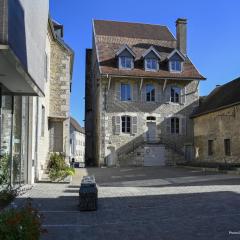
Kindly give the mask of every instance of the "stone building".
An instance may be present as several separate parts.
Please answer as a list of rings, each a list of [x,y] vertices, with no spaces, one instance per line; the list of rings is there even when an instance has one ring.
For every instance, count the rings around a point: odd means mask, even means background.
[[[97,20],[93,20],[93,44],[92,49],[87,49],[86,54],[86,109],[85,120],[86,142],[86,165],[120,165],[149,166],[171,164],[184,159],[184,156],[191,158],[193,139],[193,132],[192,121],[189,117],[193,110],[198,104],[199,95],[198,90],[199,81],[206,79],[198,71],[192,63],[187,54],[187,41],[186,37],[187,27],[187,19],[177,19],[176,24],[176,39],[171,33],[167,27],[158,25]]]
[[[85,165],[85,129],[80,126],[80,125],[75,119],[71,117],[70,120],[70,155],[71,161],[73,158],[76,163],[81,163],[81,167]]]
[[[218,86],[206,97],[203,100],[192,116],[194,123],[194,136],[195,156],[195,160],[199,161],[203,161],[223,163],[240,163],[240,150],[239,146],[240,142],[240,96],[239,92],[240,86],[240,77],[234,80],[221,86]]]
[[[63,26],[53,20],[49,19],[46,46],[46,51],[45,80],[44,97],[35,98],[33,101],[35,111],[37,111],[37,119],[33,123],[34,132],[37,132],[37,138],[33,145],[36,152],[35,176],[37,180],[41,180],[44,177],[50,155],[53,152],[63,153],[66,157],[66,162],[69,163],[70,154],[69,150],[70,148],[69,144],[70,140],[70,102],[71,84],[73,65],[74,54],[72,49],[63,41]]]

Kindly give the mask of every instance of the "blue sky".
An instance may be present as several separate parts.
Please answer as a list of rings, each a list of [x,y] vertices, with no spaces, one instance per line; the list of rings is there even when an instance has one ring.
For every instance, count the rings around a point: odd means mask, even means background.
[[[84,114],[85,64],[85,48],[91,48],[92,30],[92,19],[100,19],[148,23],[164,25],[168,26],[171,32],[175,35],[175,20],[179,17],[188,19],[188,55],[198,69],[208,80],[200,83],[200,95],[206,95],[218,84],[223,84],[239,76],[240,76],[240,62],[239,58],[240,50],[240,20],[239,16],[240,0],[203,0],[199,1],[185,0],[153,0],[149,1],[141,0],[87,0],[50,0],[50,11],[53,18],[64,25],[65,41],[75,50],[75,59],[73,79],[73,88],[71,98],[71,115],[75,117],[83,126]]]

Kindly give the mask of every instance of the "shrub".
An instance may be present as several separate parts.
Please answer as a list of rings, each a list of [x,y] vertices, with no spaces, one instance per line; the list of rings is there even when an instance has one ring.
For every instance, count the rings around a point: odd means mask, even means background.
[[[71,167],[70,167],[66,164],[64,154],[52,153],[50,157],[50,160],[48,164],[49,178],[53,181],[61,181],[67,177],[69,176],[73,176],[75,173],[75,169]]]
[[[0,239],[9,240],[36,240],[40,239],[41,234],[46,232],[46,230],[42,228],[42,217],[38,212],[37,210],[32,207],[31,201],[28,201],[26,205],[22,208],[18,209],[14,209],[14,208],[3,211],[0,215]]]
[[[6,154],[0,157],[0,186],[5,186],[3,187],[9,186],[10,182],[10,156]]]

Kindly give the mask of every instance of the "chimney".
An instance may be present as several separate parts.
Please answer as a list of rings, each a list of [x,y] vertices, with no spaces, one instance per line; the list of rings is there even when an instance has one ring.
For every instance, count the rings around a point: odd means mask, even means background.
[[[177,49],[182,53],[185,55],[187,55],[187,43],[186,45],[187,37],[187,19],[178,18],[176,21],[176,31],[177,45]]]

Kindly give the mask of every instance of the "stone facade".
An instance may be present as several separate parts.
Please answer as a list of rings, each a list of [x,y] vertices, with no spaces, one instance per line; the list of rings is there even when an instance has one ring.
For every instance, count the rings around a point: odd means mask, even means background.
[[[70,151],[69,153],[70,143],[70,97],[72,70],[73,52],[65,46],[62,40],[56,38],[53,28],[49,19],[48,34],[46,40],[46,63],[45,84],[44,89],[45,93],[45,97],[35,97],[33,100],[33,123],[33,135],[34,149],[33,153],[36,161],[35,167],[36,179],[40,180],[45,177],[45,173],[51,152],[62,152],[66,157],[66,162],[69,163]]]
[[[185,150],[193,147],[193,122],[189,117],[198,104],[199,97],[198,88],[200,80],[204,79],[188,58],[177,49],[177,42],[171,33],[160,27],[157,31],[164,32],[165,39],[161,36],[157,37],[152,29],[156,26],[127,23],[112,22],[96,20],[94,24],[93,46],[91,50],[87,50],[86,67],[86,111],[85,115],[86,143],[86,165],[96,165],[121,166],[128,165],[141,166],[146,165],[146,157],[158,159],[157,151],[163,156],[164,164],[172,165],[179,161],[184,160]],[[119,63],[122,51],[119,51],[125,47],[130,54],[122,57],[133,57],[130,69],[121,69]],[[181,62],[182,70],[176,74],[170,71],[169,67],[170,61],[177,54]],[[157,69],[149,71],[144,67],[146,63],[143,55],[149,50],[146,56],[157,61]],[[121,88],[123,84],[128,85],[131,98],[126,100],[121,99]],[[154,100],[147,101],[147,84],[154,87]],[[186,50],[186,31],[182,31],[180,40]],[[174,88],[178,89],[178,101],[171,99]],[[148,29],[152,36],[144,36],[138,29]],[[121,33],[115,32],[114,25],[125,27]],[[129,123],[128,130],[122,130],[125,125]],[[129,32],[129,28],[135,33]],[[109,25],[109,30],[105,29]],[[124,121],[129,122],[124,125]],[[178,128],[177,132],[173,128]]]
[[[144,142],[147,138],[147,134],[148,130],[147,125],[147,117],[152,116],[156,118],[157,132],[157,139],[166,145],[173,146],[183,152],[185,144],[193,144],[193,136],[192,121],[189,117],[193,110],[198,104],[198,81],[169,81],[164,91],[163,89],[164,81],[153,80],[144,80],[142,87],[142,91],[139,91],[140,79],[133,80],[119,78],[121,79],[112,79],[110,87],[108,91],[106,90],[108,82],[106,79],[101,79],[99,88],[100,102],[100,107],[99,111],[100,115],[97,121],[100,125],[100,142],[98,151],[100,152],[100,163],[103,164],[110,158],[115,160],[111,160],[113,164],[121,165],[116,156],[122,153],[125,154],[125,151],[129,149],[129,146],[138,142]],[[137,130],[135,134],[126,134],[122,133],[118,134],[114,134],[114,127],[113,118],[116,116],[124,116],[122,115],[135,116],[137,117]],[[118,89],[121,83],[130,83],[135,89],[135,100],[128,102],[123,102],[118,99]],[[177,85],[185,88],[186,94],[184,103],[178,104],[169,102],[169,90],[172,85],[176,86]],[[181,134],[171,134],[167,129],[167,122],[169,117],[178,117],[183,120],[186,127]],[[146,102],[146,97],[143,89],[147,83],[155,84],[157,97],[156,102]],[[141,165],[133,159],[133,163],[129,162],[129,165]],[[114,153],[115,157],[112,156]]]
[[[194,135],[195,157],[196,161],[205,161],[223,163],[240,163],[240,150],[239,146],[240,142],[239,134],[240,124],[240,105],[230,107],[210,113],[199,116],[194,118]],[[230,139],[230,155],[225,155],[224,139]],[[209,154],[208,143],[209,140],[212,141],[212,154]]]

